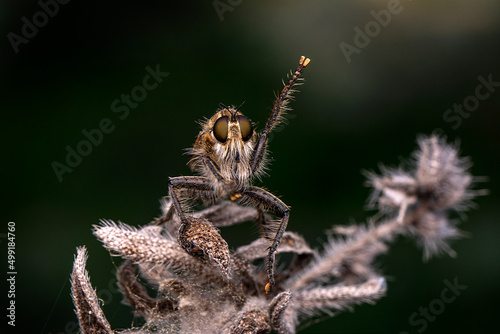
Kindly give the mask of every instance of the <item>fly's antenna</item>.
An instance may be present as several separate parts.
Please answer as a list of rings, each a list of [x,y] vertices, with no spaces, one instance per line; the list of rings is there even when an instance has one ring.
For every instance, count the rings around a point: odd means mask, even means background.
[[[244,101],[240,104],[241,105],[237,107],[236,110],[237,111],[239,111],[244,104],[246,102]]]
[[[228,109],[230,108],[221,102],[219,102],[219,109],[222,108]]]

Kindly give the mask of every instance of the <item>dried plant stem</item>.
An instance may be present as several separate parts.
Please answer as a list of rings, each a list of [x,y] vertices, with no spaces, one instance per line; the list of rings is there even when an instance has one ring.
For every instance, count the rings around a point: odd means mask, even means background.
[[[379,277],[370,280],[362,284],[353,286],[340,286],[321,288],[314,288],[300,292],[294,295],[294,302],[299,305],[302,313],[310,314],[320,310],[327,310],[332,309],[341,310],[350,308],[354,304],[371,302],[378,298],[385,293],[386,287],[385,278]]]
[[[291,281],[289,288],[293,290],[306,286],[318,280],[319,277],[331,277],[333,273],[337,272],[346,259],[358,256],[361,253],[365,253],[367,249],[373,248],[373,244],[382,241],[390,240],[395,234],[400,233],[403,227],[398,221],[398,219],[394,219],[384,223],[374,226],[355,237],[354,241],[345,244],[334,252],[327,252],[325,257],[313,263],[309,270],[295,280]],[[377,254],[373,253],[368,255],[371,258]],[[383,251],[383,248],[378,251]]]

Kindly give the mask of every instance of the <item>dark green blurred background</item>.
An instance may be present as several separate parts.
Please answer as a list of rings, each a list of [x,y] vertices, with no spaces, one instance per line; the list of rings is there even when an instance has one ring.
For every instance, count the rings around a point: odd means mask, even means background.
[[[6,326],[6,317],[2,315],[2,333],[77,333],[68,280],[77,246],[86,245],[89,253],[88,270],[104,304],[103,309],[114,329],[126,328],[135,323],[129,308],[121,304],[121,296],[115,292],[114,271],[120,260],[109,256],[90,231],[101,217],[142,226],[160,213],[158,199],[167,194],[167,177],[190,174],[183,149],[191,146],[200,127],[194,121],[211,116],[220,103],[238,105],[245,101],[242,111],[262,128],[282,80],[304,54],[312,59],[291,114],[289,125],[275,134],[270,145],[273,159],[270,177],[264,179],[263,184],[293,208],[288,230],[300,232],[316,248],[326,240],[324,231],[334,224],[362,222],[375,212],[365,211],[369,189],[363,186],[362,170],[377,170],[379,163],[396,166],[414,150],[416,135],[441,129],[451,141],[460,140],[462,153],[473,158],[472,174],[489,177],[489,182],[477,187],[490,189],[491,195],[476,199],[477,207],[468,212],[460,226],[470,237],[452,243],[459,256],[455,259],[444,256],[422,263],[422,253],[412,240],[400,238],[392,245],[390,253],[377,261],[378,268],[388,276],[388,294],[374,306],[364,305],[304,329],[302,333],[415,333],[423,327],[410,325],[408,317],[441,296],[445,281],[456,279],[468,288],[426,327],[425,333],[484,333],[497,326],[500,294],[499,155],[500,86],[467,117],[445,122],[445,111],[475,94],[479,75],[500,83],[500,1],[402,1],[389,23],[373,36],[367,46],[352,54],[349,64],[340,48],[342,42],[354,45],[355,27],[362,29],[374,19],[370,12],[386,9],[390,1],[236,1],[219,17],[212,1],[159,2],[155,4],[114,1],[72,1],[59,7],[59,11],[15,52],[7,33],[22,34],[24,16],[31,23],[42,7],[34,1],[0,1],[2,125],[3,179],[1,262],[5,265],[7,221],[16,222],[17,272],[17,325],[15,330]],[[60,183],[52,167],[53,161],[64,163],[67,144],[74,149],[85,138],[81,131],[96,129],[103,118],[110,118],[114,128]],[[157,67],[170,75],[122,120],[112,110],[111,103],[142,83],[146,66]],[[256,238],[258,230],[250,223],[222,230],[232,248]]]

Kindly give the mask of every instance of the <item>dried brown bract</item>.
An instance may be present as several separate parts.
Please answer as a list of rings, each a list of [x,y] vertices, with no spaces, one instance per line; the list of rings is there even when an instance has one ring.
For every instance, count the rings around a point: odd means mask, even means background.
[[[92,333],[105,334],[112,333],[111,328],[102,311],[99,305],[97,295],[95,291],[91,286],[89,277],[85,267],[87,259],[87,255],[85,247],[77,248],[77,255],[75,259],[71,276],[71,291],[76,311],[77,317],[83,334]]]
[[[220,269],[225,278],[229,278],[229,249],[227,243],[220,235],[215,227],[207,220],[202,218],[188,217],[188,222],[186,225],[182,225],[179,231],[179,243],[188,253],[203,261],[207,261],[211,262]]]

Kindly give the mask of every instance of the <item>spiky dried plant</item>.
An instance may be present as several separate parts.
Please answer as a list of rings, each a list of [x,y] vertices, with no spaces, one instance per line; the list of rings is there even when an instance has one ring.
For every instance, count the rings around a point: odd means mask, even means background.
[[[321,253],[314,251],[300,235],[286,231],[277,250],[278,254],[291,253],[294,257],[276,276],[276,285],[271,294],[265,294],[266,276],[265,266],[255,264],[267,256],[268,240],[258,239],[233,251],[219,234],[218,227],[256,219],[259,213],[255,208],[239,206],[231,202],[224,202],[191,215],[182,240],[194,251],[189,255],[179,243],[178,230],[180,223],[175,217],[162,227],[151,224],[138,228],[105,220],[94,228],[94,233],[110,252],[125,259],[117,274],[119,284],[126,301],[145,322],[141,327],[125,330],[120,333],[267,333],[273,331],[279,333],[293,333],[310,318],[323,314],[333,315],[361,303],[373,303],[386,293],[386,281],[372,266],[375,257],[388,251],[387,243],[398,235],[416,236],[423,246],[425,258],[441,251],[454,255],[447,241],[462,236],[449,217],[450,210],[465,210],[475,194],[471,189],[473,179],[468,170],[470,164],[467,159],[459,158],[456,148],[445,143],[443,139],[435,135],[419,139],[419,148],[414,154],[414,163],[407,170],[382,168],[382,175],[369,174],[369,184],[375,188],[370,203],[378,206],[385,219],[378,221],[372,221],[365,226],[338,226],[333,229],[337,236],[331,238]],[[82,333],[113,333],[101,309],[85,268],[87,257],[86,249],[82,247],[77,250],[72,277],[72,293]],[[168,212],[171,202],[163,201],[163,212]],[[145,285],[157,291],[152,297],[147,291]]]

